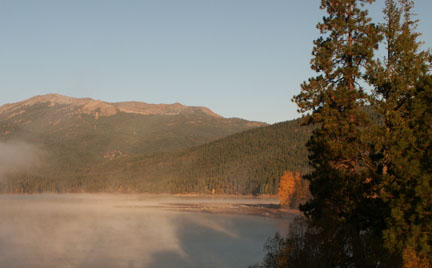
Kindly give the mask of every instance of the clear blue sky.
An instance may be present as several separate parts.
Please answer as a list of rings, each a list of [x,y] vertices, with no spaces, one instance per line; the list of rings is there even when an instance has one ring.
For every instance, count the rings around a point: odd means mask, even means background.
[[[123,101],[132,100],[153,103],[171,103],[178,102],[188,105],[206,106],[225,117],[236,117],[273,123],[298,117],[295,104],[291,103],[291,97],[299,91],[299,84],[312,75],[309,66],[311,56],[312,42],[319,34],[315,27],[323,14],[319,9],[319,0],[127,0],[50,0],[0,0],[0,105],[25,99],[39,94],[56,93],[74,97],[90,97],[106,101]],[[432,46],[432,0],[417,0],[415,10],[420,20],[419,29],[427,47]],[[379,0],[372,6],[371,15],[380,18],[384,0]]]

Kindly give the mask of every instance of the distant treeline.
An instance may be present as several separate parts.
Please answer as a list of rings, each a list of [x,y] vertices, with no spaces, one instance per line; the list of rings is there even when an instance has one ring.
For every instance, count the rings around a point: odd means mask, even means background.
[[[167,153],[156,153],[136,156],[113,154],[113,160],[108,158],[103,161],[82,163],[76,160],[76,156],[65,152],[58,151],[56,155],[51,155],[51,163],[47,166],[32,171],[11,176],[4,182],[1,188],[3,192],[23,192],[27,193],[42,192],[151,192],[188,193],[195,192],[199,193],[234,194],[276,194],[278,190],[280,177],[286,170],[304,173],[308,172],[307,153],[305,144],[311,133],[311,127],[300,126],[298,119],[242,132],[213,142],[179,152]],[[75,162],[69,162],[69,158],[73,158]]]

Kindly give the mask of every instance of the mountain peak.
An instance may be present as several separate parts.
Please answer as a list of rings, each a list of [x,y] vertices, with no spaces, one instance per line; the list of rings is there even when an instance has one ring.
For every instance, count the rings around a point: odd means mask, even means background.
[[[54,93],[48,93],[50,94],[41,95],[37,95],[27,100],[32,100],[36,102],[56,101],[72,101],[77,98],[75,98],[66,96]]]
[[[200,111],[208,115],[214,117],[221,118],[223,117],[213,112],[209,109],[205,107],[191,106],[186,106],[182,104],[177,102],[172,104],[151,104],[140,102],[119,102],[117,103],[112,103],[122,112],[129,113],[133,113],[147,115],[175,115],[195,112]]]
[[[97,117],[102,116],[111,116],[119,112],[147,115],[175,115],[192,113],[197,112],[201,112],[207,115],[218,118],[224,118],[207,108],[198,106],[186,106],[178,102],[171,104],[150,104],[142,102],[133,101],[112,103],[96,100],[89,98],[75,98],[57,94],[47,94],[45,95],[38,95],[26,100],[20,102],[4,105],[0,107],[0,114],[7,112],[12,116],[26,107],[32,106],[41,103],[49,103],[50,108],[59,105],[64,105],[66,109],[78,110],[78,113],[93,114]]]

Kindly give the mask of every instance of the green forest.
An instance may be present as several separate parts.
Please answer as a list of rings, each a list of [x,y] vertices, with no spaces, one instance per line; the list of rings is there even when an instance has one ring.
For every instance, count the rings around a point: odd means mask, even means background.
[[[162,152],[137,155],[118,155],[114,154],[112,159],[95,160],[89,156],[84,159],[87,163],[75,163],[68,160],[83,161],[83,159],[66,153],[63,149],[53,156],[51,164],[30,172],[14,174],[2,185],[2,191],[31,193],[44,192],[141,192],[164,193],[212,193],[213,189],[216,194],[276,194],[279,186],[279,180],[284,171],[289,170],[306,173],[308,170],[306,142],[311,133],[312,128],[308,126],[301,126],[299,120],[293,120],[242,132],[202,145],[175,152]]]

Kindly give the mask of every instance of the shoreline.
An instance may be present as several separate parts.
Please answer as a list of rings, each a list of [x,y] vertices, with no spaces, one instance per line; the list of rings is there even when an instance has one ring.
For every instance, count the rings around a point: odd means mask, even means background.
[[[210,197],[239,198],[272,199],[278,199],[278,195],[273,195],[267,194],[257,195],[249,194],[245,195],[237,194],[220,194],[198,193],[165,193],[143,192],[33,192],[29,193],[25,192],[0,192],[0,195],[82,195],[88,194],[95,195],[138,195],[161,196],[167,196],[190,197]]]
[[[281,208],[279,205],[265,204],[232,204],[226,203],[226,204],[215,206],[213,204],[202,206],[179,206],[168,208],[170,210],[190,212],[206,213],[215,214],[227,214],[242,215],[259,216],[275,218],[290,218],[294,215],[303,215],[299,210],[285,208]]]
[[[32,198],[36,201],[65,200],[87,200],[96,202],[103,201],[115,201],[111,206],[115,208],[138,209],[158,209],[179,212],[193,212],[200,213],[241,215],[259,216],[275,218],[289,218],[295,215],[303,215],[298,209],[281,208],[279,201],[274,195],[259,196],[247,195],[225,195],[191,194],[166,194],[144,193],[99,193],[38,193],[26,194],[6,193],[0,194],[0,199],[9,199],[18,200]],[[132,204],[124,203],[132,201]]]

